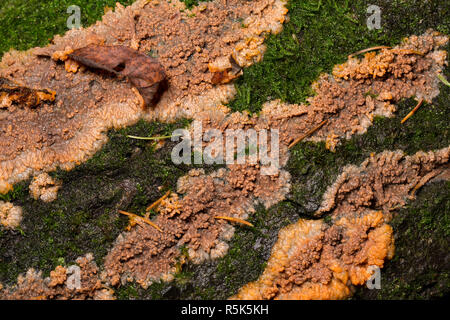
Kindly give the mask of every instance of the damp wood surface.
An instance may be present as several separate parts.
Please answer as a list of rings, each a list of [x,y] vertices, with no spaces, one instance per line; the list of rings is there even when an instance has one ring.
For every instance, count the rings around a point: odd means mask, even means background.
[[[323,142],[301,141],[293,150],[286,168],[292,176],[292,189],[286,200],[267,209],[260,206],[248,220],[255,229],[239,228],[229,244],[230,250],[223,258],[200,265],[187,264],[171,283],[157,282],[145,290],[137,283],[122,285],[116,292],[117,298],[227,298],[237,293],[239,288],[250,281],[255,281],[263,272],[280,229],[297,221],[300,216],[313,218],[312,213],[318,209],[326,188],[332,184],[343,167],[351,162],[358,165],[372,153],[400,149],[411,155],[420,150],[435,150],[448,146],[448,88],[441,86],[439,96],[424,105],[402,126],[400,122],[418,102],[412,99],[406,99],[399,103],[396,118],[377,118],[365,134],[356,136],[336,147],[335,154],[328,151]],[[365,1],[356,1],[345,9],[337,10],[334,2],[324,2],[318,9],[314,1],[301,2],[290,1],[290,19],[281,34],[268,38],[264,61],[244,70],[244,76],[237,82],[237,98],[228,105],[233,110],[259,111],[265,101],[280,98],[291,103],[300,103],[310,96],[310,85],[321,72],[330,72],[335,64],[344,62],[349,54],[374,45],[395,45],[405,36],[421,33],[430,27],[448,34],[448,15],[443,14],[449,5],[441,1],[433,1],[427,6],[415,0],[410,3],[381,3],[389,13],[385,21],[384,32],[368,32],[364,26]],[[35,244],[29,243],[21,247],[20,241],[24,235],[19,231],[1,231],[1,240],[5,245],[16,243],[13,247],[2,252],[4,258],[0,265],[2,283],[14,283],[18,275],[32,266],[49,274],[65,258],[67,263],[84,254],[91,246],[71,237],[69,247],[64,244],[68,233],[60,232],[60,225],[66,218],[66,208],[73,207],[67,214],[74,217],[69,226],[78,225],[89,232],[91,222],[105,232],[121,233],[127,220],[104,208],[121,208],[133,212],[138,212],[163,195],[156,185],[168,180],[173,189],[176,179],[186,173],[167,162],[167,149],[154,153],[148,144],[131,141],[111,130],[108,136],[112,140],[90,161],[70,173],[56,172],[58,176],[69,185],[59,202],[52,204],[62,210],[48,216],[49,204],[39,204],[34,222],[26,222],[23,233],[37,238],[41,227],[51,223],[52,234],[38,237],[45,240],[40,245],[59,243],[59,251],[50,253],[43,259],[28,257],[27,249]],[[417,194],[418,199],[399,212],[408,218],[392,221],[400,247],[397,252],[412,262],[407,241],[416,241],[427,249],[425,235],[420,239],[410,238],[408,231],[417,226],[426,230],[437,220],[442,229],[431,237],[437,241],[436,251],[429,251],[433,257],[445,244],[448,206],[445,201],[448,194],[448,184],[442,183],[426,187]],[[384,271],[393,284],[376,295],[361,288],[354,298],[416,298],[424,289],[428,297],[439,297],[448,293],[448,265],[434,258],[423,262],[428,266],[421,268],[419,282],[413,275],[401,276],[407,264],[399,257],[386,264]],[[0,199],[21,204],[31,209],[33,202],[29,197],[27,180]],[[137,190],[126,196],[125,203],[117,188],[116,195],[103,199],[108,190],[122,178],[127,187],[122,190]],[[150,136],[143,128],[162,125],[155,123],[141,123],[126,130],[128,134]],[[82,180],[92,187],[85,189],[92,197],[86,198],[79,190],[83,187]],[[100,266],[105,253],[103,249],[94,255]],[[85,218],[103,212],[104,221]],[[121,168],[129,159],[133,159],[132,170]],[[100,239],[108,249],[114,238]],[[155,169],[142,169],[150,158]],[[417,212],[422,218],[413,219],[410,212]],[[85,213],[71,212],[82,207]],[[299,68],[290,68],[295,60]],[[442,277],[436,276],[436,270],[441,270]],[[211,281],[204,282],[205,275],[210,277]],[[318,47],[320,54],[311,55]],[[429,216],[432,210],[439,217]],[[430,201],[435,197],[439,199],[439,203]],[[448,67],[443,73],[449,78]],[[146,157],[140,156],[143,149]]]

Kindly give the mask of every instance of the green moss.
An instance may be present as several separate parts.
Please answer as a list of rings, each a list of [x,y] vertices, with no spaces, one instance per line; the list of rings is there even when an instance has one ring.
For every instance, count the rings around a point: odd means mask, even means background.
[[[63,182],[56,201],[48,203],[31,199],[28,193],[29,181],[18,184],[9,194],[0,196],[2,200],[11,201],[24,209],[24,218],[21,226],[22,232],[1,230],[0,239],[0,282],[13,283],[19,274],[31,267],[37,268],[47,274],[63,259],[68,263],[73,263],[76,258],[89,252],[93,253],[97,263],[101,265],[106,254],[112,243],[127,224],[127,218],[118,214],[117,209],[141,213],[148,204],[158,199],[166,190],[175,188],[178,178],[186,173],[186,166],[173,166],[170,155],[174,143],[168,141],[162,149],[156,150],[152,142],[126,138],[130,134],[143,136],[166,135],[175,129],[184,127],[189,122],[184,120],[173,124],[148,123],[142,120],[134,126],[120,130],[113,130],[108,133],[109,141],[93,158],[69,172],[59,170],[50,174]]]
[[[432,299],[441,298],[450,291],[450,278],[448,257],[449,245],[448,240],[450,233],[450,182],[438,182],[426,186],[417,193],[417,199],[409,203],[405,208],[398,210],[391,223],[394,230],[396,251],[395,255],[392,261],[387,262],[381,273],[381,290],[369,290],[364,287],[359,288],[354,299]]]
[[[170,283],[158,282],[153,284],[147,289],[137,288],[137,294],[140,299],[226,299],[237,292],[240,287],[247,282],[256,280],[263,270],[270,255],[270,249],[276,240],[279,229],[295,222],[298,218],[298,214],[293,206],[288,203],[282,203],[267,210],[260,205],[254,214],[247,220],[255,226],[253,228],[237,225],[235,234],[229,244],[229,251],[224,257],[214,261],[207,262],[197,265],[190,263],[184,266],[182,272],[176,276],[174,281]],[[136,297],[134,290],[136,284],[132,283],[118,289],[122,298],[131,298]]]
[[[67,21],[72,13],[67,13],[67,8],[72,5],[76,5],[80,7],[81,11],[81,25],[85,27],[89,26],[102,17],[106,6],[115,7],[116,2],[126,5],[133,3],[133,0],[98,0],[94,1],[84,0],[2,0],[0,4],[0,28],[2,36],[0,39],[0,57],[12,48],[19,50],[25,50],[37,46],[45,46],[57,34],[63,34],[68,30],[67,25]]]
[[[28,198],[28,182],[21,183],[9,194],[0,196],[0,200],[12,201],[25,208],[25,218],[22,232],[0,230],[0,282],[12,283],[19,273],[32,266],[48,272],[57,264],[71,262],[79,255],[93,250],[99,265],[111,243],[128,221],[116,214],[118,208],[138,213],[169,189],[174,188],[177,178],[186,173],[186,166],[173,166],[169,156],[170,145],[155,151],[150,142],[127,139],[126,134],[145,136],[167,134],[168,127],[162,124],[141,122],[134,127],[109,133],[110,142],[88,162],[69,172],[60,171],[52,174],[64,182],[59,199],[51,204],[43,204]],[[244,284],[258,278],[264,268],[280,228],[312,214],[319,206],[324,191],[335,179],[344,166],[350,163],[358,164],[374,152],[399,149],[411,154],[417,151],[442,148],[449,145],[448,105],[450,89],[442,84],[440,95],[430,104],[425,104],[402,126],[399,121],[416,103],[411,99],[400,102],[396,118],[377,118],[367,133],[343,142],[333,154],[321,143],[301,142],[293,149],[291,158],[286,168],[292,175],[292,190],[287,200],[267,210],[260,206],[250,219],[256,228],[237,227],[227,255],[219,260],[198,265],[186,264],[173,283],[155,283],[146,290],[133,283],[120,287],[115,294],[121,299],[228,298]],[[265,101],[278,98],[291,103],[300,103],[313,94],[310,85],[323,72],[330,72],[334,64],[345,62],[348,54],[371,46],[396,44],[405,36],[422,33],[429,27],[448,34],[450,30],[450,1],[428,1],[376,1],[382,10],[382,29],[369,31],[366,26],[367,7],[372,1],[290,0],[290,19],[281,34],[269,37],[264,61],[247,69],[237,83],[238,96],[229,106],[234,110],[249,110],[257,113]],[[448,293],[448,267],[441,257],[448,255],[448,183],[425,187],[418,195],[418,201],[399,211],[398,220],[393,220],[397,250],[394,260],[383,269],[383,293],[372,296],[361,293],[356,297],[371,298],[393,298],[436,297]],[[7,0],[0,3],[0,28],[5,36],[0,41],[0,53],[12,47],[20,49],[46,44],[55,33],[65,33],[67,15],[65,11],[69,3],[65,1],[39,1]],[[82,17],[84,26],[101,17],[105,5],[112,6],[115,1],[97,1],[85,7],[86,1],[69,1],[82,7]],[[189,7],[198,1],[187,1]],[[450,79],[448,67],[444,73]]]
[[[213,1],[211,0],[202,1],[196,0],[180,0],[180,1],[185,3],[185,4],[188,9],[192,9],[194,7],[199,5],[199,2],[204,2]]]
[[[266,42],[267,46],[263,61],[244,70],[243,76],[236,82],[237,96],[229,105],[232,110],[237,111],[248,110],[252,112],[258,112],[266,101],[278,99],[291,103],[300,103],[313,94],[311,85],[321,73],[330,73],[334,65],[345,62],[349,54],[375,45],[393,45],[399,43],[402,38],[411,34],[421,34],[429,27],[448,33],[450,22],[450,3],[446,1],[423,1],[419,0],[405,1],[374,1],[304,0],[290,0],[289,5],[289,22],[285,24],[281,34],[269,36]],[[366,11],[369,4],[378,4],[381,8],[382,30],[369,30],[366,25],[368,15]]]

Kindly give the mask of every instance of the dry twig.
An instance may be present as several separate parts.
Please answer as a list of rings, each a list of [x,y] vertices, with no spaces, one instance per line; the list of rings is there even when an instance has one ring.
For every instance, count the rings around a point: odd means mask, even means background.
[[[422,104],[423,103],[423,99],[420,99],[420,100],[414,109],[410,112],[401,120],[401,124],[402,124],[412,116]]]
[[[291,148],[304,139],[311,135],[318,130],[325,124],[326,124],[328,120],[324,120],[317,126],[312,129],[310,129],[307,133],[296,139],[288,146],[289,150]]]

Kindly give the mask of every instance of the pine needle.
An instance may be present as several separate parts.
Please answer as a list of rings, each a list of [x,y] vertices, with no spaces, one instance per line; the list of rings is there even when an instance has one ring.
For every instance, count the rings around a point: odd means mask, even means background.
[[[441,74],[437,74],[437,76],[441,82],[450,87],[450,82]]]
[[[157,225],[148,219],[144,217],[139,216],[135,214],[119,210],[118,212],[125,215],[129,216],[131,218],[135,219],[135,220],[138,224],[140,220],[151,226],[157,230],[161,232],[163,232]]]
[[[148,137],[144,137],[129,135],[126,136],[129,138],[141,140],[157,140],[168,139],[172,137],[177,137],[182,135],[174,135],[164,136]]]
[[[150,210],[151,210],[157,206],[165,199],[170,195],[171,191],[169,189],[163,196],[146,208],[146,212],[145,217],[148,218]]]
[[[407,113],[409,114],[407,115],[401,120],[401,124],[402,124],[412,116],[418,109],[422,104],[423,103],[423,99],[420,99],[420,101],[418,103],[411,112]]]
[[[252,227],[254,227],[254,225],[249,222],[246,221],[238,218],[222,216],[216,216],[215,219],[220,219],[229,221],[234,222],[235,222],[246,225]]]
[[[357,52],[350,55],[349,54],[349,58],[363,53],[369,52],[374,50],[385,49],[389,49],[392,47],[386,46],[377,46],[373,47],[361,50]]]
[[[312,129],[310,129],[307,133],[296,139],[287,147],[290,149],[298,143],[304,139],[311,135],[319,129],[325,124],[329,121],[328,120],[324,120],[317,126]]]

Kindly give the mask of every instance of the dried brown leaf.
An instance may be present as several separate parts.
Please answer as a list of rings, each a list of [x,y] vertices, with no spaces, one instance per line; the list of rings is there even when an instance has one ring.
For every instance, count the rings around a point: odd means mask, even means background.
[[[124,46],[106,46],[92,44],[74,51],[68,56],[72,59],[88,67],[104,70],[114,74],[127,77],[132,85],[136,87],[143,98],[145,102],[146,106],[154,106],[159,100],[162,94],[167,88],[167,82],[166,75],[161,65],[156,59]]]

